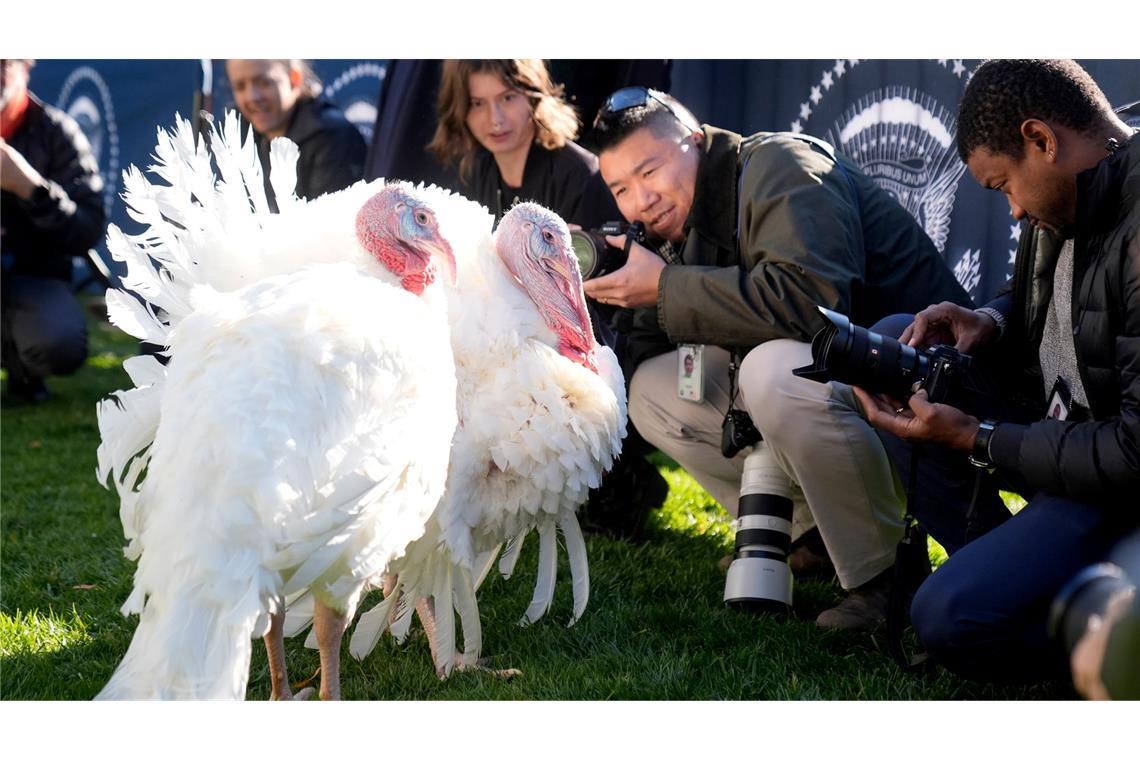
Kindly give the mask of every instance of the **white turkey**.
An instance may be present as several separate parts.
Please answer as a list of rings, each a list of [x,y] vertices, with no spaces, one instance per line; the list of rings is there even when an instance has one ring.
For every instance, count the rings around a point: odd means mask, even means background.
[[[341,636],[364,586],[421,534],[442,493],[456,417],[454,372],[441,271],[454,278],[455,259],[429,204],[408,185],[361,184],[307,203],[291,196],[296,147],[276,140],[272,178],[282,214],[268,214],[252,143],[241,143],[234,118],[212,139],[221,182],[214,179],[206,147],[194,144],[187,121],[160,137],[155,172],[172,184],[152,186],[136,171],[127,173],[127,203],[148,232],[130,239],[113,227],[108,234],[112,251],[131,266],[126,283],[148,300],[145,307],[124,294],[108,297],[111,319],[136,336],[167,347],[168,367],[147,356],[129,361],[127,368],[137,387],[100,404],[99,478],[118,488],[129,557],[138,559],[134,590],[122,610],[141,617],[129,649],[99,698],[244,698],[253,637],[265,636],[274,699],[290,697],[281,637],[285,596],[308,591],[315,599],[315,628],[321,652],[321,698],[338,698]],[[160,321],[151,305],[167,313]]]
[[[534,203],[516,205],[506,214],[491,240],[489,234],[470,252],[458,253],[460,290],[449,304],[460,422],[455,435],[446,493],[424,536],[389,568],[396,581],[383,602],[363,615],[352,635],[350,653],[361,659],[389,626],[398,639],[407,634],[412,600],[425,626],[438,674],[444,677],[457,662],[453,613],[459,613],[464,642],[460,666],[476,665],[482,641],[475,591],[503,543],[509,542],[498,567],[509,578],[526,534],[537,529],[540,544],[536,588],[521,623],[536,622],[549,609],[554,593],[557,565],[556,530],[562,530],[572,575],[573,603],[572,624],[584,613],[589,593],[588,562],[576,512],[620,452],[626,424],[624,381],[612,350],[595,342],[567,227],[557,215]]]

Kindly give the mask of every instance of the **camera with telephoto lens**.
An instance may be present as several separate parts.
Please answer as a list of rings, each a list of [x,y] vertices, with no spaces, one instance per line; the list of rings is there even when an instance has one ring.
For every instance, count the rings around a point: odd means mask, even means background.
[[[597,229],[589,230],[571,230],[570,234],[573,250],[578,262],[583,281],[616,271],[627,263],[630,246],[635,242],[644,245],[647,240],[643,223],[606,222]],[[609,245],[604,238],[608,236],[627,235],[624,249]]]
[[[828,319],[828,324],[813,337],[811,348],[813,364],[792,370],[795,375],[823,383],[835,380],[850,385],[858,385],[872,392],[883,393],[903,401],[921,389],[926,389],[930,403],[945,403],[960,408],[968,406],[976,409],[979,395],[968,384],[966,373],[973,361],[971,357],[949,346],[937,345],[925,350],[918,350],[894,339],[852,324],[847,317],[820,306],[819,310]]]
[[[764,442],[758,442],[745,460],[741,483],[734,554],[727,573],[724,595],[726,605],[754,612],[788,612],[792,602],[792,576],[787,560],[791,542],[792,513],[791,484]]]

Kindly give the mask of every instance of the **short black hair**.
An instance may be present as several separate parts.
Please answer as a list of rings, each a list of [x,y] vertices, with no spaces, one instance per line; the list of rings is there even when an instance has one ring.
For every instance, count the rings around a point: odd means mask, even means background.
[[[630,108],[596,119],[593,128],[587,136],[588,146],[595,154],[599,155],[619,144],[632,133],[644,127],[649,127],[657,135],[667,134],[676,124],[687,131],[695,130],[699,123],[693,114],[683,105],[669,94],[654,90],[654,96],[648,99],[646,105]],[[598,116],[605,110],[604,104]]]
[[[1113,111],[1106,97],[1088,73],[1073,60],[1002,59],[985,61],[974,70],[959,104],[957,126],[957,143],[959,155],[964,163],[977,148],[982,147],[993,153],[1020,159],[1024,149],[1020,126],[1026,119],[1034,119],[1055,123],[1086,134],[1095,131]]]

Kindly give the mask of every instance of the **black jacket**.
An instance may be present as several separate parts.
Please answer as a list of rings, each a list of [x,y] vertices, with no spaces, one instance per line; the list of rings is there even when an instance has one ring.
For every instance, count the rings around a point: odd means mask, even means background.
[[[703,124],[704,138],[698,167],[693,204],[685,223],[685,238],[676,261],[662,271],[657,307],[635,313],[632,359],[641,361],[684,341],[747,350],[767,340],[783,337],[807,342],[824,323],[817,304],[841,312],[864,327],[893,312],[913,312],[943,300],[973,305],[915,219],[855,165],[842,159],[842,168],[820,147],[792,134],[760,133],[747,137]]]
[[[37,190],[29,201],[24,201],[9,192],[0,193],[0,224],[3,228],[1,247],[5,274],[38,276],[70,280],[73,257],[82,255],[99,241],[104,232],[106,219],[102,196],[103,182],[89,144],[78,125],[64,113],[30,95],[25,121],[8,142],[47,180],[47,187]]]
[[[296,195],[309,199],[346,188],[362,178],[367,147],[358,129],[348,121],[339,107],[325,100],[304,99],[296,104],[285,136],[299,146]],[[276,204],[269,182],[269,140],[258,134],[257,139],[258,152],[264,171],[267,194],[271,199],[271,207],[276,211]]]
[[[1135,506],[1140,487],[1140,139],[1135,138],[1077,178],[1077,220],[1075,232],[1072,314],[1075,347],[1083,386],[1089,400],[1091,421],[1042,420],[1029,425],[1005,423],[998,426],[991,441],[991,453],[997,466],[1015,471],[1032,488],[1082,501]],[[1007,328],[997,347],[1017,356],[1029,375],[1029,391],[1044,402],[1046,383],[1042,382],[1038,358],[1045,317],[1052,294],[1052,276],[1061,242],[1047,232],[1027,226],[1019,244],[1012,292],[990,304],[1007,316]]]
[[[573,142],[568,142],[563,148],[548,150],[535,142],[528,152],[521,187],[513,191],[521,201],[537,202],[559,214],[566,222],[592,229],[608,221],[618,221],[622,219],[610,192],[599,174],[597,157]],[[498,221],[510,207],[514,199],[502,187],[502,180],[493,156],[488,150],[478,147],[470,174],[463,186],[466,195],[487,207]]]

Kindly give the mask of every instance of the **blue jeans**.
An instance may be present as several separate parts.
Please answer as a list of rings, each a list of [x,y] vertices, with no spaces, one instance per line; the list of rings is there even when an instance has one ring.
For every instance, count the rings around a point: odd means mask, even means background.
[[[1067,677],[1067,662],[1060,645],[1048,639],[1046,627],[1049,604],[1064,584],[1085,566],[1105,560],[1114,545],[1124,537],[1129,527],[1101,505],[1092,505],[1046,494],[1038,494],[1013,518],[957,551],[921,585],[912,603],[911,618],[916,633],[932,659],[961,676],[988,681],[1021,682]]]

